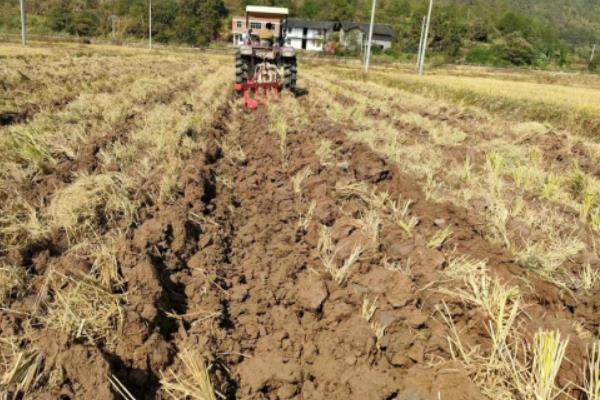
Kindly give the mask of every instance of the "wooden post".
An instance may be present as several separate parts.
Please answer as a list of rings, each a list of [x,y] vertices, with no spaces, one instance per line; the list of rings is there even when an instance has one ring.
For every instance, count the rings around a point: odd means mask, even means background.
[[[22,45],[25,46],[26,44],[26,20],[25,3],[24,5],[25,0],[20,0],[20,5],[21,25],[21,33]]]
[[[426,24],[424,39],[423,44],[422,53],[420,62],[421,62],[419,69],[419,75],[423,75],[424,68],[425,58],[427,47],[429,31],[431,19],[433,4],[433,0],[430,0],[429,8],[428,13]]]
[[[365,58],[365,73],[367,73],[369,69],[370,58],[371,52],[371,47],[373,32],[375,14],[376,4],[376,0],[372,0],[371,20],[370,23],[369,33]]]
[[[417,72],[419,72],[421,63],[421,59],[423,43],[426,20],[426,19],[425,15],[422,20],[421,32],[419,44],[417,59],[417,63],[416,68]]]

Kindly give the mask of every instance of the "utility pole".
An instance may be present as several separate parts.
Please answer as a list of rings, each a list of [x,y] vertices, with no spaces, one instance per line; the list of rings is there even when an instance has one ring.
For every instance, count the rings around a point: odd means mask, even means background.
[[[25,46],[26,44],[26,18],[25,5],[24,0],[20,0],[20,4],[21,24],[21,33],[22,45]]]
[[[376,0],[372,0],[371,20],[370,23],[369,33],[366,52],[365,59],[365,63],[364,67],[365,73],[367,73],[369,69],[370,58],[371,52],[371,46],[373,33],[374,23],[376,4]]]
[[[118,18],[117,15],[111,15],[111,21],[112,35],[112,39],[115,40],[116,38],[116,23]]]
[[[419,75],[423,75],[424,66],[428,40],[432,11],[433,5],[433,0],[430,0],[427,19],[426,24],[424,37],[422,51],[421,59],[420,60]]]
[[[424,16],[422,20],[421,32],[419,46],[418,52],[417,59],[416,71],[419,72],[421,63],[421,58],[423,45],[424,33],[425,29],[426,17]]]
[[[360,52],[360,56],[361,62],[364,66],[365,60],[365,49],[366,45],[365,41],[361,38]]]
[[[152,49],[152,0],[149,0],[149,49]]]

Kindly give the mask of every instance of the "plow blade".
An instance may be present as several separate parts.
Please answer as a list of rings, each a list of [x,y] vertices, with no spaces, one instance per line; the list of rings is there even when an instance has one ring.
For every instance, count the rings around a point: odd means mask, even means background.
[[[249,81],[246,83],[236,83],[234,87],[237,93],[241,95],[243,99],[243,103],[246,108],[252,110],[257,108],[259,103],[268,105],[270,99],[273,98],[278,99],[281,91],[281,85],[276,82],[265,82],[257,83],[253,81]]]

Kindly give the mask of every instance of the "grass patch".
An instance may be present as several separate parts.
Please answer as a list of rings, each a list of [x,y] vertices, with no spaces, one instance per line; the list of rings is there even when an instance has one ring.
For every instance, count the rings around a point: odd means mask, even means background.
[[[346,282],[348,275],[354,265],[360,258],[363,252],[362,247],[358,246],[353,249],[351,253],[343,262],[341,267],[336,260],[336,254],[329,229],[325,226],[322,226],[319,235],[319,240],[318,247],[320,254],[320,259],[324,266],[336,283],[341,286]]]
[[[172,369],[167,370],[162,376],[161,381],[162,389],[169,398],[174,399],[213,400],[217,400],[216,393],[212,385],[209,373],[209,369],[206,365],[200,352],[196,350],[184,349],[178,355],[181,365],[180,371],[176,372]]]
[[[78,338],[85,338],[93,342],[97,340],[105,340],[110,343],[117,339],[123,323],[124,314],[123,305],[125,299],[124,295],[114,294],[108,289],[104,287],[97,281],[88,277],[77,278],[71,277],[52,271],[48,280],[48,290],[51,295],[51,300],[46,303],[46,313],[40,317],[45,326],[66,332]]]
[[[3,388],[14,387],[18,393],[26,393],[36,386],[42,377],[42,372],[43,356],[40,352],[33,350],[24,350],[19,348],[13,340],[6,338],[0,338],[0,349],[2,374],[0,378],[0,384]]]
[[[564,86],[519,82],[502,81],[486,78],[455,77],[447,75],[419,77],[407,74],[396,74],[392,77],[385,73],[374,72],[370,77],[375,82],[421,94],[466,105],[476,106],[492,112],[539,122],[550,122],[555,125],[583,135],[597,137],[600,133],[600,107],[593,104],[600,104],[600,91],[594,89],[576,88]],[[596,103],[591,99],[598,99]]]
[[[129,198],[129,194],[132,184],[128,177],[122,174],[112,173],[111,174],[89,175],[81,175],[70,185],[57,192],[53,198],[48,208],[48,213],[51,223],[55,227],[63,229],[72,237],[78,237],[84,232],[89,232],[106,223],[112,224],[118,219],[123,219],[128,226],[133,220],[135,213],[135,206]]]
[[[588,351],[588,357],[585,372],[585,383],[584,390],[587,400],[600,400],[600,341],[597,340],[592,343],[592,345]]]
[[[28,281],[28,275],[23,267],[10,265],[0,266],[0,306],[6,306],[9,299],[22,297],[26,292]]]

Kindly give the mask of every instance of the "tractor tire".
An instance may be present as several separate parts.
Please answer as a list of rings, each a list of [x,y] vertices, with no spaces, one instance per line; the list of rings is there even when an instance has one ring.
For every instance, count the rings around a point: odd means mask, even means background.
[[[235,82],[239,84],[248,82],[248,61],[241,55],[238,50],[235,55]]]
[[[292,91],[296,90],[297,78],[297,61],[295,57],[291,58],[285,59],[284,64],[284,89]]]

